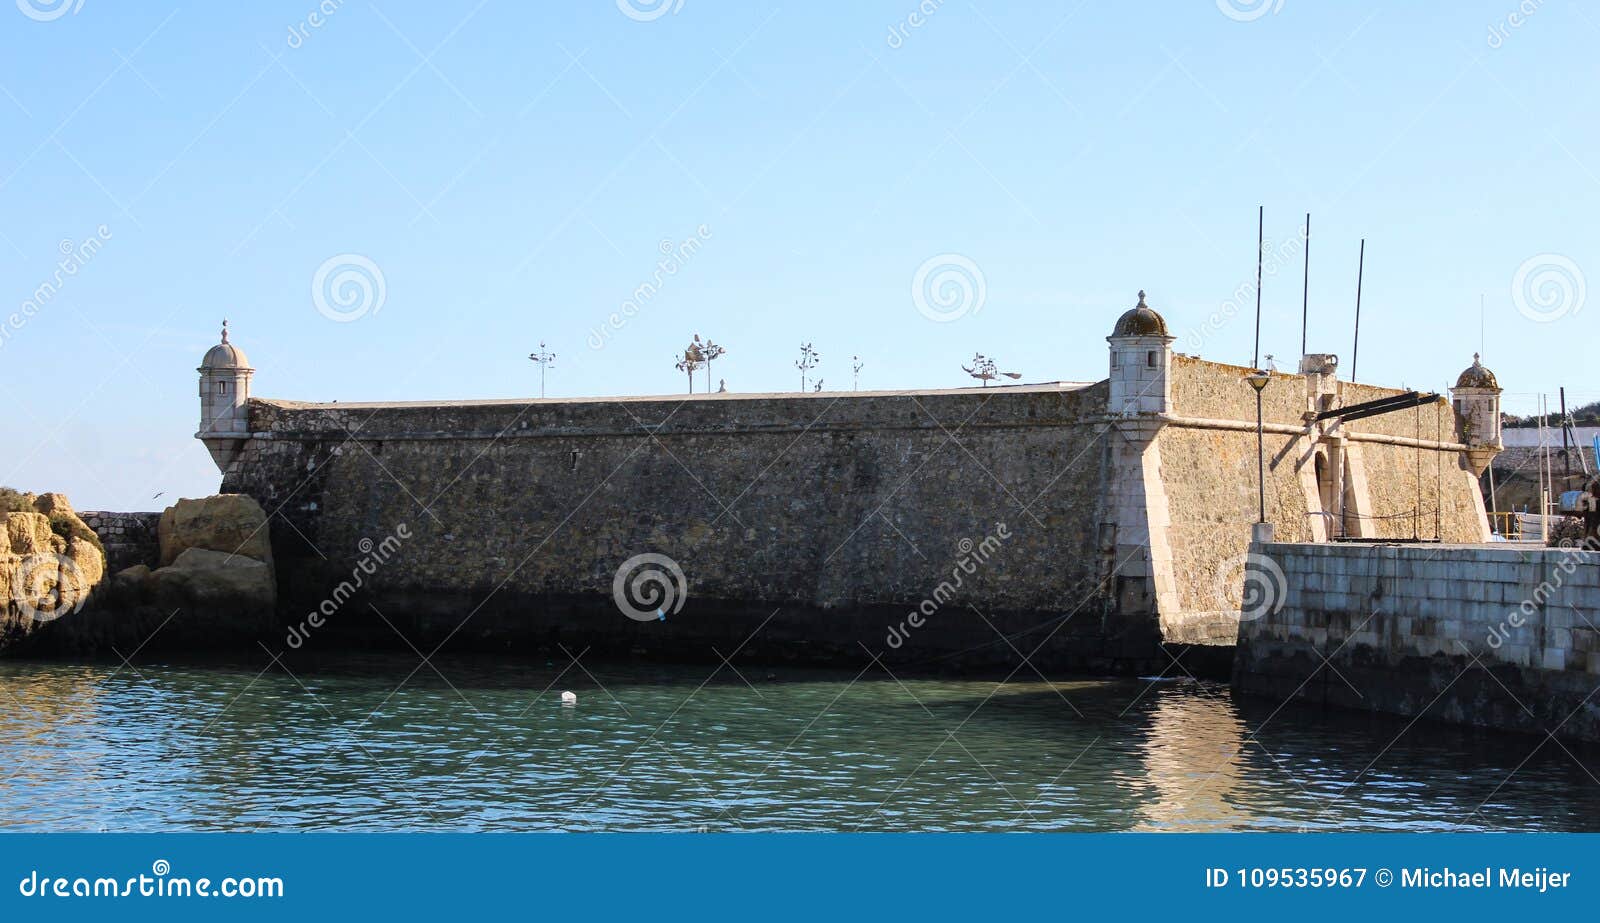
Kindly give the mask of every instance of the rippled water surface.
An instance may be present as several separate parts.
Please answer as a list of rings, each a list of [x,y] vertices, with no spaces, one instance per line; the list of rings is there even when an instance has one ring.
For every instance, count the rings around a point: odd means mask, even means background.
[[[1488,734],[1232,698],[1225,685],[1127,680],[1005,682],[750,668],[654,667],[438,658],[433,669],[412,658],[373,657],[339,664],[293,664],[293,673],[253,665],[0,663],[0,830],[414,830],[1262,830],[1600,829],[1600,754],[1529,737]],[[578,694],[575,707],[560,704],[563,689]]]

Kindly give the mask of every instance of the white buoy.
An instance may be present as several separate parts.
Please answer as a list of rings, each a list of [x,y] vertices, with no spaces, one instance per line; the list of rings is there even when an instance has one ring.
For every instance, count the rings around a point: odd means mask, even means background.
[[[577,704],[577,698],[576,694],[570,691],[563,691],[560,696],[561,703],[564,705],[572,706]]]

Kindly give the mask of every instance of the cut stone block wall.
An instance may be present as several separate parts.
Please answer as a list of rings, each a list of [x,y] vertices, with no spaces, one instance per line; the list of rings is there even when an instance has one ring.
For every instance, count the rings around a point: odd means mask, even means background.
[[[105,549],[108,573],[114,574],[128,567],[141,564],[154,568],[159,562],[158,525],[161,513],[157,512],[127,512],[81,511],[77,514],[96,533]]]
[[[1296,698],[1345,707],[1594,741],[1600,739],[1600,703],[1592,698],[1600,680],[1600,552],[1505,545],[1459,546],[1271,543],[1252,548],[1260,558],[1251,567],[1274,589],[1261,617],[1241,622],[1233,682],[1239,691],[1281,699]]]

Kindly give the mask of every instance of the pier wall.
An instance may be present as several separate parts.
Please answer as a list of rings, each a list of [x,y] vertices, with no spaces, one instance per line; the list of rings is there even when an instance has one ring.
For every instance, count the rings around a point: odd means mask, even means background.
[[[1252,576],[1264,590],[1261,616],[1241,622],[1233,682],[1239,691],[1283,700],[1291,697],[1336,706],[1594,741],[1600,740],[1600,703],[1591,699],[1600,678],[1600,552],[1503,545],[1472,546],[1273,543],[1253,546]]]

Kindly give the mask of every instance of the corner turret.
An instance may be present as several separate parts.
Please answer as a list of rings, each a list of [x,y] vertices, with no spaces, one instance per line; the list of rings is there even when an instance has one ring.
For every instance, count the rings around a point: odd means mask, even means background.
[[[242,350],[230,343],[227,321],[223,320],[220,344],[214,346],[206,353],[199,368],[199,393],[201,405],[201,418],[196,437],[203,442],[220,470],[224,472],[238,455],[249,435],[248,403],[251,378],[254,372]]]
[[[1140,290],[1138,303],[1120,317],[1107,341],[1110,345],[1110,388],[1107,411],[1111,414],[1134,418],[1154,418],[1170,413],[1172,405],[1171,367],[1173,338],[1169,333],[1165,319],[1145,303],[1145,292]],[[1150,420],[1159,427],[1159,421]]]
[[[1481,476],[1483,472],[1502,449],[1500,396],[1502,391],[1494,374],[1482,364],[1479,354],[1475,354],[1473,364],[1461,373],[1452,392],[1452,402],[1458,421],[1458,436],[1468,447],[1468,460],[1475,475]]]

